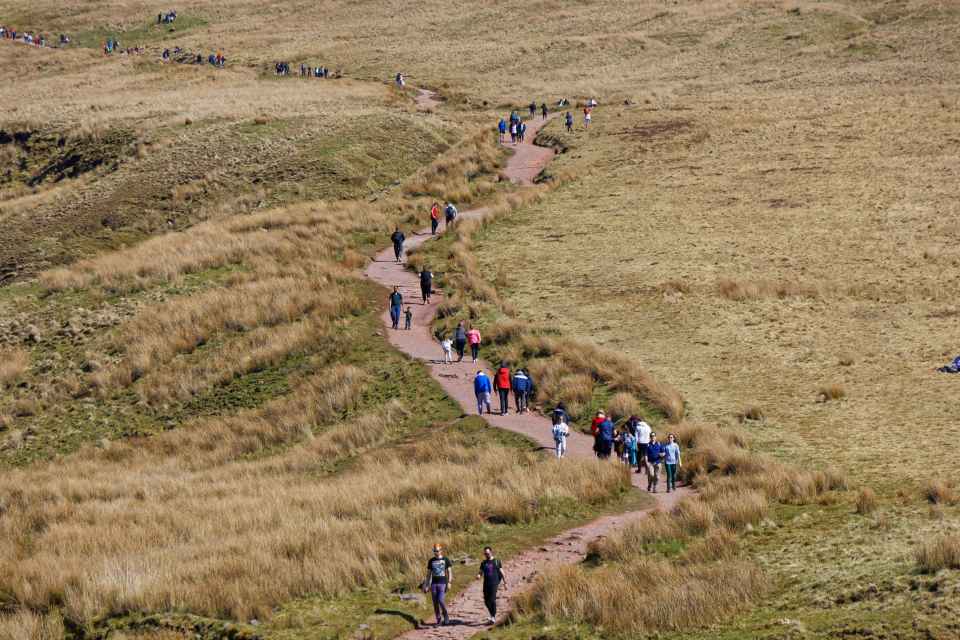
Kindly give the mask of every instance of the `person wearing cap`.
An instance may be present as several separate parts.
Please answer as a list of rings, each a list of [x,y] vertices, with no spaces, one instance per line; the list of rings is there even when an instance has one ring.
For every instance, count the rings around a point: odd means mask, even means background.
[[[438,627],[449,623],[449,615],[445,603],[445,595],[452,582],[453,576],[451,560],[444,555],[442,546],[436,543],[433,548],[433,557],[427,562],[427,575],[424,585],[430,591]]]
[[[525,413],[528,409],[529,396],[532,389],[532,383],[529,377],[523,369],[518,369],[512,380],[512,387],[514,394],[515,405],[517,413]]]

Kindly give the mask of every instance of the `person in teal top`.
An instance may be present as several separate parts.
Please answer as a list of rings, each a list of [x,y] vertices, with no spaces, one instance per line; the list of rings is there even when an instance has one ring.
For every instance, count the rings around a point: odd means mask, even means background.
[[[664,464],[666,469],[667,481],[667,492],[676,491],[676,478],[677,470],[681,465],[681,457],[680,448],[673,433],[669,433],[666,445],[664,445]]]

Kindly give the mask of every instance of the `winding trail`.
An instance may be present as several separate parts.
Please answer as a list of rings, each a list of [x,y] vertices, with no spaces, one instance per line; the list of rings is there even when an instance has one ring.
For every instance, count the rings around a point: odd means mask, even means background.
[[[431,336],[430,327],[443,296],[438,291],[432,295],[430,304],[422,304],[418,276],[406,269],[406,264],[395,262],[392,247],[377,254],[365,272],[370,279],[388,288],[398,285],[406,303],[413,308],[413,329],[392,331],[388,310],[383,311],[382,319],[389,342],[410,357],[427,362],[431,375],[452,398],[470,415],[477,410],[473,390],[473,376],[479,368],[491,373],[491,365],[483,360],[474,365],[467,356],[462,363],[443,364],[440,344]],[[637,521],[657,509],[669,509],[690,492],[683,487],[674,493],[655,493],[656,507],[603,517],[582,526],[566,531],[536,548],[522,552],[503,564],[511,590],[516,592],[551,564],[574,564],[584,558],[589,542],[631,522]],[[438,639],[461,640],[490,627],[481,591],[472,566],[458,569],[455,578],[472,582],[448,606],[452,625],[440,627],[422,624],[400,637],[407,640]],[[532,143],[538,130],[550,121],[538,117],[528,121],[528,142],[509,146],[514,152],[503,171],[516,184],[529,185],[554,154],[552,149],[537,146]],[[485,415],[488,424],[524,435],[552,453],[554,447],[549,419],[533,412],[524,414]],[[594,458],[592,438],[573,431],[568,440],[568,457]],[[431,239],[430,227],[425,227],[404,242],[407,251]],[[432,92],[420,89],[416,99],[420,108],[431,108],[439,103]],[[476,218],[486,214],[486,207],[460,212],[459,218]],[[645,491],[646,475],[632,474],[633,485]],[[501,597],[498,616],[510,611],[510,603]],[[493,398],[494,408],[499,403]]]

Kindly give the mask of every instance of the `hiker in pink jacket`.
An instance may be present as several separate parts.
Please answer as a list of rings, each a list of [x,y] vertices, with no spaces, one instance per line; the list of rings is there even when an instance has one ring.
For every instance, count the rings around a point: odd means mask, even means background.
[[[481,342],[481,335],[478,329],[472,327],[467,333],[467,340],[470,347],[473,361],[473,363],[476,363],[478,359],[479,346]]]

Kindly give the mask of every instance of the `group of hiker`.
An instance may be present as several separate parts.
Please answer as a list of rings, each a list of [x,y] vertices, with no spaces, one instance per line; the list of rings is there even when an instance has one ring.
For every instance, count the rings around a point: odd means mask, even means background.
[[[514,399],[515,412],[520,415],[529,411],[529,401],[534,389],[533,381],[524,369],[518,368],[515,372],[511,372],[509,365],[502,361],[491,379],[483,370],[478,370],[474,378],[474,390],[477,402],[478,415],[482,415],[485,407],[488,414],[492,414],[491,397],[493,391],[497,391],[499,402],[497,415],[507,415],[509,411],[511,391]],[[476,363],[480,340],[479,330],[472,328],[462,334],[470,344],[474,363]],[[464,330],[462,322],[454,333],[454,343],[463,344],[460,332]],[[457,351],[462,354],[463,349],[461,345]],[[558,458],[563,456],[558,453]]]
[[[444,626],[452,623],[446,605],[446,594],[453,584],[453,563],[450,558],[446,557],[442,545],[436,544],[432,548],[433,554],[427,563],[426,577],[421,586],[422,591],[430,593],[437,626]],[[508,587],[500,560],[496,558],[491,547],[487,546],[483,550],[484,557],[479,566],[476,579],[482,582],[482,591],[485,606],[489,614],[488,621],[491,625],[496,623],[497,597],[499,591]]]
[[[177,18],[177,14],[176,10],[172,10],[165,13],[158,13],[157,18],[157,24],[170,24],[174,22]]]
[[[527,126],[515,109],[510,114],[508,119],[500,118],[497,125],[500,143],[504,144],[508,132],[510,136],[511,144],[524,143]],[[528,106],[529,118],[534,118],[539,110],[542,119],[546,120],[549,116],[549,110],[545,102],[541,103],[538,108],[536,101],[532,101]],[[592,121],[592,113],[598,102],[591,97],[583,106],[584,127],[588,128]],[[565,111],[564,122],[567,132],[572,132],[574,124],[574,117],[572,111]],[[569,101],[565,98],[561,98],[558,102],[558,107],[569,106]]]
[[[599,459],[607,460],[613,456],[622,463],[636,469],[636,473],[647,473],[647,491],[657,493],[661,469],[666,473],[666,489],[668,493],[676,489],[677,470],[682,465],[680,448],[674,433],[668,434],[666,441],[660,442],[657,435],[642,416],[632,415],[621,426],[603,411],[599,410],[591,423],[591,430],[594,440],[593,450]],[[561,402],[559,414],[565,413]],[[554,415],[559,412],[555,408]]]
[[[305,62],[299,64],[299,71],[298,75],[301,77],[310,77],[322,79],[335,78],[341,77],[339,71],[334,72],[325,66],[317,66],[309,65]],[[287,76],[291,74],[290,63],[285,61],[274,62],[274,71],[277,76]]]
[[[19,32],[15,29],[0,25],[0,40],[8,40],[38,47],[44,47],[51,46],[50,41],[46,35],[36,34],[29,32]],[[67,46],[71,41],[70,37],[65,34],[60,34],[58,40],[59,46]]]
[[[165,62],[174,61],[183,64],[204,64],[205,60],[201,53],[194,53],[184,50],[178,46],[172,50],[165,48],[161,53],[161,59]],[[223,68],[227,62],[224,54],[219,50],[209,54],[206,59],[206,63],[219,68]]]

